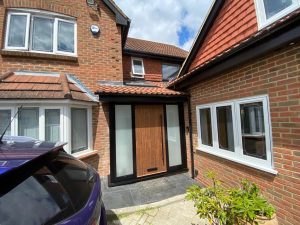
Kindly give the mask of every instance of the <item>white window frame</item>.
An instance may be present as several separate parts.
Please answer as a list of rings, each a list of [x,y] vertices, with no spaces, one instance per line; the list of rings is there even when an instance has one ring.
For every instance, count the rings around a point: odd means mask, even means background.
[[[292,0],[293,2],[294,3],[290,6],[279,12],[268,19],[266,17],[265,7],[264,4],[264,0],[255,0],[255,5],[257,18],[258,24],[258,28],[261,29],[271,24],[277,20],[285,16],[296,9],[300,7],[300,0]]]
[[[48,103],[50,104],[45,104],[29,102],[27,103],[22,102],[13,104],[9,104],[0,102],[0,110],[11,110],[11,120],[19,108],[23,105],[23,108],[39,108],[39,140],[44,141],[45,139],[45,109],[60,109],[60,142],[69,142],[64,147],[65,151],[76,157],[84,156],[84,155],[89,153],[93,151],[93,136],[92,113],[92,104],[85,105],[72,102],[66,103],[60,103],[56,101],[52,101]],[[72,154],[71,149],[71,108],[83,108],[87,109],[87,123],[88,135],[87,133],[88,141],[88,148],[79,152]],[[11,128],[11,136],[18,136],[18,115],[16,118],[12,121]]]
[[[6,31],[5,42],[5,50],[33,52],[33,53],[52,54],[60,55],[77,56],[77,23],[76,19],[71,17],[65,16],[55,13],[48,12],[36,10],[16,9],[12,9],[8,12],[7,19]],[[33,21],[33,17],[52,19],[54,20],[53,35],[53,48],[52,52],[34,50],[32,49]],[[8,46],[8,41],[10,22],[11,15],[27,15],[27,22],[25,42],[25,47],[14,47]],[[74,53],[61,51],[58,51],[57,41],[58,37],[58,22],[60,21],[69,23],[74,24]]]
[[[86,106],[73,104],[68,107],[67,115],[68,119],[68,134],[67,134],[69,142],[68,147],[68,153],[74,155],[75,157],[79,157],[83,155],[92,151],[93,146],[93,142],[92,137],[93,137],[92,122],[92,108],[88,106]],[[88,141],[87,139],[88,148],[75,153],[72,153],[71,138],[71,131],[72,127],[71,118],[71,109],[73,108],[78,108],[87,109],[87,129],[88,133],[87,135]]]
[[[9,13],[8,11],[7,18],[6,30],[5,41],[5,49],[12,50],[28,50],[29,46],[29,39],[30,21],[30,13],[20,12],[14,12],[10,11]],[[8,46],[8,41],[10,25],[11,16],[14,15],[22,15],[27,17],[26,27],[25,38],[25,46],[23,47],[18,47]]]
[[[11,114],[10,122],[11,121],[12,121],[11,124],[11,135],[15,135],[16,131],[15,128],[15,120],[12,120],[15,114],[15,110],[14,107],[10,107],[0,106],[0,110],[10,110]],[[1,133],[0,136],[2,135]]]
[[[271,124],[269,103],[269,99],[267,95],[262,96],[258,96],[215,103],[203,105],[196,106],[197,125],[198,137],[198,145],[197,149],[204,152],[220,157],[242,164],[264,171],[274,174],[278,174],[276,170],[274,170],[272,148],[272,143]],[[251,103],[255,102],[262,102],[263,104],[264,119],[265,133],[266,155],[266,160],[246,155],[244,155],[243,151],[242,134],[241,125],[240,108],[240,104]],[[222,106],[228,106],[229,104],[232,108],[232,115],[234,138],[234,145],[235,147],[233,152],[219,148],[218,137],[217,121],[216,108]],[[205,108],[211,108],[211,114],[213,146],[208,146],[203,144],[201,139],[200,118],[200,109]]]
[[[136,58],[132,57],[131,59],[132,71],[132,77],[137,78],[144,78],[145,72],[145,70],[143,60],[142,58]],[[140,61],[142,65],[143,72],[141,73],[136,73],[134,70],[134,61]]]

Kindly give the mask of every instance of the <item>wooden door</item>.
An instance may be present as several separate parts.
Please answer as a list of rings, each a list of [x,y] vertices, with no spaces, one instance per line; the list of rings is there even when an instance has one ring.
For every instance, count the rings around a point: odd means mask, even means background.
[[[166,154],[165,143],[164,124],[164,120],[163,105],[135,105],[135,117],[136,139],[136,152],[137,174],[138,177],[164,172],[166,171]]]

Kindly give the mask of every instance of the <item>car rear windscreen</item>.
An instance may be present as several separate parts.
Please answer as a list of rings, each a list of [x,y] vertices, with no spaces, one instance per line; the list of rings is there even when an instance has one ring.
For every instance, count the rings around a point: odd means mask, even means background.
[[[60,151],[57,155],[35,167],[31,173],[23,178],[3,193],[0,193],[0,225],[30,225],[53,224],[58,222],[70,216],[83,207],[87,203],[95,182],[95,173],[87,166],[64,152]],[[1,182],[1,186],[6,184]]]

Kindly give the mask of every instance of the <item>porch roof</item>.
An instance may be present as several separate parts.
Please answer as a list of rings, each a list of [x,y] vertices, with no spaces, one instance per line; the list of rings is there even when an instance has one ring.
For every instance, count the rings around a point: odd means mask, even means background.
[[[87,89],[73,79],[71,75],[54,73],[47,73],[25,72],[8,72],[0,77],[0,99],[4,100],[13,99],[46,99],[57,100],[66,99],[89,102],[93,102],[97,101],[96,98],[91,95],[87,92]]]
[[[162,82],[139,81],[120,81],[114,82],[100,81],[99,84],[98,89],[95,94],[110,96],[139,96],[167,97],[186,96],[185,92],[176,91],[166,88],[164,83]]]

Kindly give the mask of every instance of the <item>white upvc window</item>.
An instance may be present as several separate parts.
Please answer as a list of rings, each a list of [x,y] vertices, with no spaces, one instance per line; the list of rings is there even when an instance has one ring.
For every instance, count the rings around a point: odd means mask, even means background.
[[[69,17],[65,18],[59,14],[49,13],[44,11],[16,9],[8,11],[7,20],[5,44],[5,50],[25,51],[43,53],[76,56],[77,54],[77,24],[75,19]]]
[[[273,173],[277,172],[273,169],[272,152],[271,123],[270,120],[269,101],[267,96],[257,96],[248,98],[234,100],[223,102],[197,106],[196,108],[198,135],[198,149],[205,152],[262,170]]]
[[[10,136],[25,136],[34,138],[42,141],[59,142],[68,142],[64,149],[69,153],[75,155],[81,155],[91,151],[93,142],[92,137],[92,110],[91,106],[76,104],[67,105],[55,104],[44,105],[26,104],[21,110],[19,106],[0,106],[0,135],[3,133],[8,124],[12,121],[11,125],[6,131],[5,135]],[[18,109],[20,109],[18,115],[12,120]]]
[[[4,133],[5,129],[7,129],[5,134],[7,135],[11,135],[14,131],[14,121],[12,120],[15,113],[13,107],[0,107],[0,136]],[[11,124],[9,127],[8,124],[11,123]]]
[[[261,29],[281,18],[298,8],[300,7],[300,0],[255,0],[256,13],[257,15],[259,29]]]
[[[145,72],[143,61],[143,59],[139,58],[133,58],[131,59],[132,67],[132,77],[139,78],[144,78]]]

